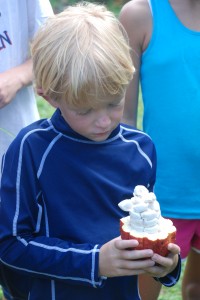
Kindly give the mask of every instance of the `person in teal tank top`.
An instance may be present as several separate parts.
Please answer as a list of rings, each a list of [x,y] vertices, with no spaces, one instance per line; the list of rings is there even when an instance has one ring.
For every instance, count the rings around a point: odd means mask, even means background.
[[[124,5],[120,14],[120,20],[127,31],[132,49],[132,57],[136,70],[134,77],[126,93],[126,103],[124,113],[124,122],[136,126],[139,89],[140,83],[144,107],[143,128],[152,138],[156,146],[158,161],[158,167],[155,191],[161,206],[162,215],[172,219],[177,229],[177,243],[181,248],[182,259],[187,258],[182,284],[182,300],[200,300],[200,174],[199,170],[200,160],[199,134],[200,130],[200,9],[200,1],[182,0],[133,0]],[[149,283],[151,279],[141,276],[140,281],[141,295],[143,300],[157,300],[161,286],[157,283]],[[151,296],[148,288],[151,284]]]

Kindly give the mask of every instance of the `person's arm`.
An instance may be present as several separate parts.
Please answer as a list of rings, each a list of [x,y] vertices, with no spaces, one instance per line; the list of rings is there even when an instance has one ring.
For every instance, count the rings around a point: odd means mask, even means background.
[[[9,104],[15,96],[18,91],[22,88],[32,83],[32,76],[33,78],[32,71],[32,59],[28,59],[26,62],[18,66],[11,69],[0,74],[0,109]]]
[[[129,43],[132,50],[131,53],[134,66],[136,70],[135,71],[133,78],[128,87],[126,94],[126,98],[124,111],[123,122],[132,125],[137,126],[137,115],[138,105],[139,87],[140,73],[141,55],[148,45],[151,33],[151,29],[152,23],[150,10],[149,5],[146,0],[133,0],[124,5],[121,11],[119,18],[127,33],[129,38]]]
[[[33,158],[31,138],[35,139],[33,130],[27,133],[25,129],[19,135],[13,142],[6,153],[3,166],[1,185],[0,226],[0,263],[8,267],[12,270],[16,270],[22,274],[29,275],[39,278],[44,278],[72,282],[79,285],[86,285],[95,287],[99,287],[104,283],[104,278],[99,277],[98,270],[99,251],[100,245],[88,243],[83,243],[77,244],[70,240],[66,240],[62,237],[58,238],[50,235],[48,231],[48,215],[44,204],[43,195],[44,191],[41,188],[38,174],[42,165],[41,160],[47,148],[38,147],[37,159]],[[59,199],[55,199],[55,213],[59,220],[59,211],[56,211],[56,202]]]

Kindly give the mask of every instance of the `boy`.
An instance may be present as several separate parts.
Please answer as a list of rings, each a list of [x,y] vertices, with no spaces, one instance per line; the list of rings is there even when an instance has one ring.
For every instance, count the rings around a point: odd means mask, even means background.
[[[34,71],[38,92],[52,105],[57,108],[51,119],[39,121],[23,129],[7,151],[4,162],[1,193],[2,201],[0,216],[0,261],[9,268],[30,276],[29,299],[100,299],[105,300],[140,299],[137,287],[137,274],[149,274],[167,286],[173,285],[178,279],[180,271],[179,248],[176,244],[169,244],[170,253],[168,257],[161,257],[148,249],[140,251],[129,249],[138,246],[137,240],[121,240],[119,236],[119,220],[124,214],[117,206],[120,201],[131,196],[136,185],[141,184],[152,190],[155,179],[156,165],[155,150],[150,137],[133,128],[119,124],[123,113],[125,91],[134,71],[131,60],[125,32],[115,17],[103,6],[84,3],[73,7],[69,7],[63,12],[51,18],[37,35],[32,48]]]

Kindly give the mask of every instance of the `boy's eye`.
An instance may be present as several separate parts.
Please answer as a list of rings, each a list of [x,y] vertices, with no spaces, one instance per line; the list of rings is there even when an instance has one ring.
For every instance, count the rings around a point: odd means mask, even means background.
[[[109,103],[109,106],[112,107],[116,107],[121,105],[122,101],[118,101],[120,102],[113,102]]]
[[[119,103],[110,103],[109,105],[110,107],[114,107],[119,106]]]
[[[77,114],[80,115],[86,115],[90,113],[92,109],[85,109],[87,110],[78,111]]]

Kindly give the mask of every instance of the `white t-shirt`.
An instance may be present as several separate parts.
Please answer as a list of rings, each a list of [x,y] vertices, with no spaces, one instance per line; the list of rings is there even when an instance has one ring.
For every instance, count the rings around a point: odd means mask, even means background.
[[[25,62],[29,57],[30,50],[29,49],[30,41],[33,39],[34,35],[41,24],[45,21],[47,17],[53,14],[52,8],[49,0],[0,0],[0,71],[1,73],[11,68],[19,65]],[[0,109],[0,163],[3,154],[6,150],[13,139],[22,128],[39,118],[32,84],[19,91],[14,99],[6,106]]]

